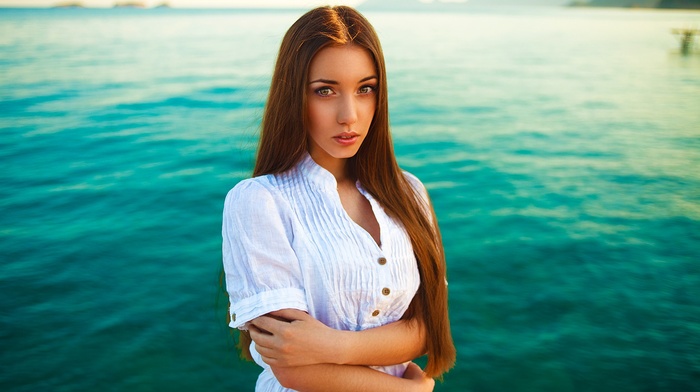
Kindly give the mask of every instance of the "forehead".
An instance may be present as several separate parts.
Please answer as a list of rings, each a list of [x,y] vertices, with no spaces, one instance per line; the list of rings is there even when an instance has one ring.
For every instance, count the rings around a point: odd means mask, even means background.
[[[337,80],[358,78],[357,80],[376,74],[375,64],[369,51],[362,47],[350,44],[341,46],[331,46],[321,49],[312,59],[309,70],[309,80],[320,78]]]

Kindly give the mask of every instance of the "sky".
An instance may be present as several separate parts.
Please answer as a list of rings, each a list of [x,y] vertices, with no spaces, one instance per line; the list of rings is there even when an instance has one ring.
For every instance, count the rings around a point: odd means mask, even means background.
[[[166,2],[175,7],[219,8],[243,7],[250,8],[284,7],[293,8],[308,8],[320,5],[335,4],[343,4],[356,6],[364,1],[360,0],[292,0],[140,0],[148,6],[154,6]],[[64,3],[78,2],[87,7],[112,7],[117,0],[0,0],[0,7],[49,7],[57,4]]]

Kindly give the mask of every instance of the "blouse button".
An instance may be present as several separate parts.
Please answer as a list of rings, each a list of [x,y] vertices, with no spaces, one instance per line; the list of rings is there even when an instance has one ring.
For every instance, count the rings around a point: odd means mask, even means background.
[[[375,317],[379,315],[380,311],[378,310],[374,310],[372,314],[372,316],[374,316]]]
[[[387,261],[387,259],[383,257],[379,257],[381,258],[377,258],[379,259],[377,260],[380,265],[385,265]]]
[[[388,288],[383,288],[382,290],[382,294],[386,296],[388,296],[390,293],[390,289]]]

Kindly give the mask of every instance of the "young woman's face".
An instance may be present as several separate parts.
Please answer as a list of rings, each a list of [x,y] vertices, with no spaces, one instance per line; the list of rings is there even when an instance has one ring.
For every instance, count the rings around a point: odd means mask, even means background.
[[[322,165],[333,160],[349,158],[356,154],[369,130],[376,109],[378,80],[373,59],[367,50],[354,44],[345,46],[327,47],[319,51],[313,58],[309,68],[307,92],[307,103],[308,133],[310,138],[309,153],[316,162]]]

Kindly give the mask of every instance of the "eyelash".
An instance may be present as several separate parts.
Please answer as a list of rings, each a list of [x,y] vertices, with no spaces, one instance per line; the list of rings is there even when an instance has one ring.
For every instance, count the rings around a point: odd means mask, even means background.
[[[330,95],[330,93],[326,94],[322,94],[322,91],[328,90],[326,91],[331,91],[333,90],[329,87],[322,87],[317,89],[316,88],[315,93],[318,95],[322,97],[325,97]]]
[[[372,85],[365,85],[359,88],[361,89],[358,90],[362,91],[362,90],[367,88],[371,90],[363,94],[368,94],[372,93],[376,91],[376,86]]]
[[[371,94],[375,92],[377,88],[376,86],[372,85],[362,85],[358,90],[362,95]],[[318,88],[314,91],[316,95],[323,97],[327,97],[330,96],[330,93],[326,94],[322,94],[322,90],[323,91],[327,90],[331,92],[334,90],[330,87],[326,86]],[[366,89],[370,89],[370,91],[365,92],[361,92]]]

